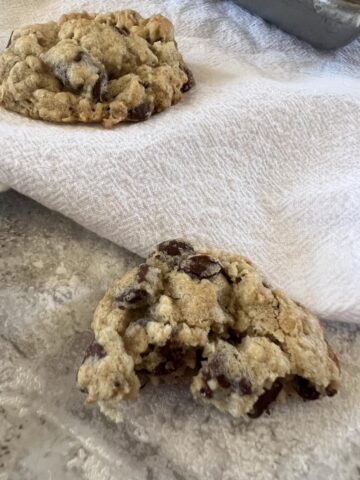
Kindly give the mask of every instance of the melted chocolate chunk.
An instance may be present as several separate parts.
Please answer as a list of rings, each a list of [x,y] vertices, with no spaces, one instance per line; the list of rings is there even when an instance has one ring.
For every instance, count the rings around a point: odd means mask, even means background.
[[[146,279],[146,277],[149,271],[149,266],[146,264],[140,264],[138,268],[137,278],[140,283],[145,281]]]
[[[129,30],[125,27],[121,27],[115,26],[114,28],[122,35],[127,36],[129,35]]]
[[[92,59],[89,54],[84,51],[77,51],[71,61],[60,61],[53,65],[51,65],[54,75],[61,81],[65,88],[75,93],[79,93],[84,88],[84,84],[76,84],[71,81],[72,75],[71,76],[72,69],[78,62],[84,62],[87,67],[91,67],[97,71],[98,77],[92,88],[92,96],[94,101],[97,102],[101,99],[103,93],[106,87],[108,79],[104,66],[99,64],[94,64]]]
[[[225,389],[230,388],[231,384],[228,379],[224,374],[221,374],[216,377],[218,382],[220,386],[221,387]]]
[[[14,31],[12,31],[9,38],[8,42],[5,48],[9,48],[11,44],[12,40],[12,38]]]
[[[93,87],[92,94],[94,101],[96,102],[100,101],[101,97],[102,89],[103,78],[100,75]]]
[[[207,384],[205,386],[200,389],[200,394],[204,397],[208,399],[211,399],[213,396],[213,392]]]
[[[106,356],[107,354],[103,346],[96,342],[94,342],[87,348],[83,361],[84,362],[87,358],[92,357],[102,358]]]
[[[248,416],[252,418],[257,418],[262,415],[263,412],[266,411],[268,412],[268,408],[271,403],[275,401],[281,390],[282,390],[283,386],[281,379],[277,379],[273,384],[270,389],[265,391],[258,399],[254,405],[251,413],[248,413]]]
[[[154,108],[152,104],[144,102],[136,107],[135,107],[128,112],[127,120],[135,122],[148,120],[147,119],[152,115]]]
[[[309,401],[316,400],[319,398],[320,394],[315,388],[310,381],[300,376],[296,376],[295,379],[295,387],[297,392],[305,401]]]
[[[195,84],[194,76],[189,68],[185,66],[184,69],[183,69],[186,74],[188,78],[186,83],[181,87],[181,92],[184,93],[190,90]]]
[[[221,272],[222,268],[221,264],[213,258],[207,255],[193,255],[184,260],[180,265],[180,269],[189,275],[196,278],[202,279],[209,278],[213,277]]]
[[[221,272],[226,279],[229,283],[233,283],[233,282],[230,276],[224,268],[222,266],[221,271]]]
[[[135,288],[129,288],[116,297],[115,300],[118,306],[124,308],[133,309],[142,307],[147,304],[147,292],[143,290]]]
[[[252,385],[250,380],[244,377],[240,379],[239,384],[240,390],[243,395],[248,395],[252,394]]]
[[[185,242],[176,240],[170,240],[160,243],[157,247],[158,251],[162,253],[172,257],[181,256],[185,254],[190,254],[195,252],[193,247],[189,244]]]

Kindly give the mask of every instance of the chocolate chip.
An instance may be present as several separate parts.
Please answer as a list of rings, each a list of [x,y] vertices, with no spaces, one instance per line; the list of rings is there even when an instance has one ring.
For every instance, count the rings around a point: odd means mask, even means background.
[[[200,394],[204,397],[208,399],[211,399],[213,396],[213,392],[208,385],[206,385],[200,389]]]
[[[138,268],[137,278],[140,283],[145,281],[146,279],[146,277],[149,271],[149,266],[146,264],[140,264]]]
[[[225,340],[229,343],[234,346],[236,346],[240,345],[244,335],[243,335],[239,332],[234,331],[236,330],[230,329],[228,331],[228,338]]]
[[[142,85],[145,89],[149,88],[150,84],[148,81],[143,80],[139,80],[140,85]]]
[[[87,389],[83,388],[80,388],[80,392],[84,394],[87,394],[88,393]]]
[[[98,343],[99,342],[94,342],[87,348],[83,361],[84,362],[87,358],[92,357],[102,358],[106,356],[107,354],[103,346]]]
[[[120,307],[131,309],[139,308],[145,306],[147,303],[147,292],[143,290],[135,288],[129,288],[124,291],[119,295],[115,299],[116,302],[119,308]]]
[[[101,98],[103,83],[104,79],[102,75],[99,75],[99,76],[96,82],[93,87],[92,92],[92,96],[95,102],[99,102]]]
[[[221,271],[221,272],[229,283],[233,283],[233,282],[230,276],[224,268],[222,266]]]
[[[268,411],[268,408],[271,403],[276,400],[276,399],[283,387],[281,379],[277,379],[273,384],[270,389],[266,390],[258,399],[254,405],[251,413],[248,413],[248,416],[252,418],[257,418],[262,415],[265,410]]]
[[[224,374],[221,374],[216,377],[218,382],[220,386],[221,387],[225,389],[229,388],[231,385],[231,384],[227,378]]]
[[[240,379],[239,384],[240,390],[243,395],[248,395],[252,394],[252,385],[250,380],[244,377]]]
[[[128,121],[138,122],[139,121],[144,121],[148,119],[150,117],[153,112],[154,108],[153,104],[152,104],[145,102],[136,107],[130,110],[129,110],[127,118]]]
[[[119,388],[121,385],[119,381],[115,381],[114,383],[114,387],[117,388]]]
[[[316,400],[319,398],[320,394],[315,388],[312,383],[308,380],[300,376],[296,376],[295,379],[295,387],[297,392],[305,401],[309,401]]]
[[[14,31],[12,31],[9,38],[8,42],[5,48],[9,48],[11,44],[12,40],[12,38]]]
[[[184,260],[180,265],[180,269],[191,276],[201,279],[210,278],[220,273],[222,269],[221,265],[218,261],[211,257],[206,255],[193,255]]]
[[[129,30],[125,27],[121,27],[115,26],[114,28],[122,35],[127,36],[129,35]]]
[[[190,254],[195,252],[194,248],[188,243],[182,241],[174,240],[171,240],[160,243],[157,247],[158,251],[172,257],[181,256],[185,254]]]
[[[169,342],[159,349],[159,353],[168,360],[167,361],[167,362],[171,362],[174,366],[173,370],[175,370],[181,367],[184,363],[184,353],[183,348],[179,346],[172,342]]]
[[[92,96],[95,102],[99,101],[106,86],[108,79],[104,66],[94,61],[88,53],[84,51],[76,51],[71,61],[58,59],[60,60],[55,64],[52,60],[48,61],[46,55],[44,60],[51,68],[55,76],[61,81],[65,88],[75,93],[79,93],[84,87],[84,79],[80,82],[74,82],[72,72],[77,63],[82,61],[86,67],[85,74],[89,68],[90,72],[97,71],[98,77],[92,88]]]
[[[186,74],[188,78],[186,83],[181,87],[181,92],[184,93],[190,90],[195,84],[194,76],[189,68],[185,66],[184,69],[183,69]]]
[[[326,386],[326,392],[327,396],[331,397],[337,394],[337,390],[333,387],[330,386],[330,384],[327,388]]]

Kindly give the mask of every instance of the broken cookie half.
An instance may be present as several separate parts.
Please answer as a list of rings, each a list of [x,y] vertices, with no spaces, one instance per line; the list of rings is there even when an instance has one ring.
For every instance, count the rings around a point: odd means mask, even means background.
[[[87,393],[87,403],[99,402],[101,409],[112,416],[122,400],[135,400],[143,383],[147,381],[154,383],[180,381],[189,382],[194,399],[213,406],[236,417],[246,414],[258,418],[275,400],[296,394],[305,400],[315,400],[323,396],[332,396],[338,392],[340,371],[339,364],[335,354],[325,339],[319,320],[307,309],[287,296],[282,290],[272,288],[249,260],[242,256],[206,248],[200,248],[185,240],[170,240],[160,244],[151,251],[146,261],[115,282],[97,307],[92,324],[96,340],[87,350],[78,374],[78,382],[81,389]]]

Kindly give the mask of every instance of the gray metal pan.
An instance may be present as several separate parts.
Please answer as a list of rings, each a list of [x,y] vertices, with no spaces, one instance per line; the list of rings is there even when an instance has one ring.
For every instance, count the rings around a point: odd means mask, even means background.
[[[360,36],[360,28],[351,17],[352,12],[354,17],[360,14],[360,8],[357,2],[342,2],[344,6],[339,5],[330,9],[325,8],[319,9],[314,6],[314,0],[235,0],[239,5],[260,16],[289,33],[293,34],[318,48],[330,50],[344,46]]]

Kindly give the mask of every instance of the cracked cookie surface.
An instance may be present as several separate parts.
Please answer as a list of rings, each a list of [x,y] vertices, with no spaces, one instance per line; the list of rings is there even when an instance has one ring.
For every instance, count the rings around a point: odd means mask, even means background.
[[[315,400],[323,396],[332,396],[338,391],[340,372],[337,357],[326,341],[319,320],[307,309],[287,296],[282,290],[272,288],[249,260],[242,256],[196,246],[185,240],[172,240],[161,243],[153,249],[144,263],[135,268],[113,284],[97,307],[92,324],[96,341],[89,347],[78,373],[78,383],[87,394],[87,402],[99,402],[102,409],[111,414],[122,400],[136,399],[142,382],[189,381],[193,399],[212,405],[236,417],[246,414],[256,417],[267,411],[271,403],[288,395],[296,395],[306,400]]]
[[[55,122],[102,122],[106,128],[123,121],[142,121],[180,101],[183,93],[189,90],[194,84],[192,73],[185,64],[175,42],[173,25],[165,17],[158,15],[145,19],[131,9],[103,14],[74,13],[61,17],[59,21],[32,25],[17,29],[11,35],[7,48],[0,56],[0,105],[6,108],[30,117]]]

